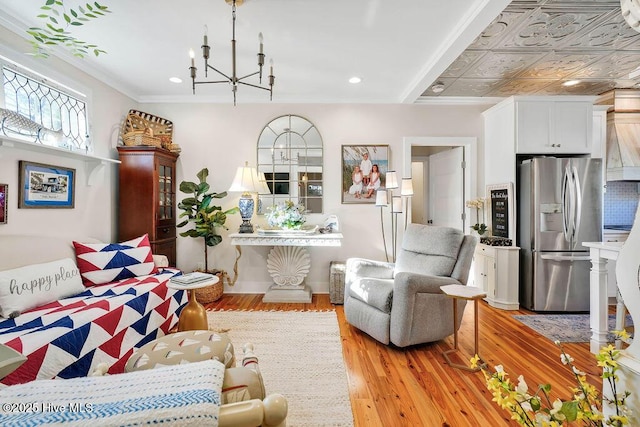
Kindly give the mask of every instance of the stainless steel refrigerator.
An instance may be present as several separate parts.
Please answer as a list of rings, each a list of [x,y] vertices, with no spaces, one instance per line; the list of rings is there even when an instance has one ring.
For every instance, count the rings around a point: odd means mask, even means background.
[[[520,301],[523,306],[533,311],[576,312],[589,311],[589,278],[591,266],[588,249],[581,243],[602,240],[602,164],[601,159],[537,157],[525,160],[518,165],[518,244],[521,248],[520,257]]]

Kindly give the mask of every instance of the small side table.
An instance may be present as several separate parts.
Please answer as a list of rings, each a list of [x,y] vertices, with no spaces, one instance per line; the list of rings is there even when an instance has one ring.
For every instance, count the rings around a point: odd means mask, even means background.
[[[169,281],[166,287],[173,289],[189,291],[188,303],[182,310],[179,316],[178,331],[197,330],[209,330],[205,307],[197,301],[195,290],[197,289],[215,285],[219,280],[218,276],[214,275],[210,275],[210,279],[204,280],[189,284],[180,284],[175,282]]]
[[[478,319],[478,302],[487,295],[481,288],[455,284],[447,285],[441,286],[441,290],[448,296],[452,298],[453,304],[454,338],[454,348],[443,352],[443,356],[449,365],[453,367],[470,371],[475,372],[481,369],[481,363],[475,369],[465,365],[453,363],[449,358],[449,354],[458,351],[458,338],[457,334],[458,330],[457,319],[457,299],[474,300],[474,354],[479,356],[481,361],[483,361],[479,354],[478,345],[479,340]]]

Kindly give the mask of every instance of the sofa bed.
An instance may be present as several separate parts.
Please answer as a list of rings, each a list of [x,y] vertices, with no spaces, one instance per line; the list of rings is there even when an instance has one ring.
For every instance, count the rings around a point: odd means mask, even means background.
[[[28,358],[21,366],[2,380],[5,385],[18,384],[40,379],[85,377],[101,365],[107,364],[109,374],[121,373],[134,350],[166,333],[176,325],[178,312],[187,301],[186,292],[167,288],[167,281],[181,271],[165,267],[167,258],[152,255],[147,236],[118,244],[104,244],[92,239],[74,239],[63,237],[0,235],[0,343],[17,351]],[[78,277],[77,265],[82,275]]]

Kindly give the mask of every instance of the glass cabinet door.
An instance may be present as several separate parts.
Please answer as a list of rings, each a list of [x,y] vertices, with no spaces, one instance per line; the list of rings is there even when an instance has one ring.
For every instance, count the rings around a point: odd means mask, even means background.
[[[173,188],[173,179],[174,169],[171,165],[167,165],[160,163],[158,169],[158,178],[159,182],[158,189],[158,216],[159,220],[169,220],[173,219],[175,210],[175,196]]]

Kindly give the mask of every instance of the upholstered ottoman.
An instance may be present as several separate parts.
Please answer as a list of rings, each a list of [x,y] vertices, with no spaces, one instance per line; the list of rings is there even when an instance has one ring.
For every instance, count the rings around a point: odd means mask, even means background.
[[[134,352],[127,362],[125,368],[125,372],[130,372],[151,369],[158,367],[196,362],[213,359],[225,364],[225,370],[222,394],[222,404],[254,399],[262,399],[266,396],[262,378],[259,370],[257,357],[253,353],[253,346],[249,344],[245,345],[241,367],[237,367],[233,345],[226,334],[203,330],[193,330],[168,334],[146,344]]]

